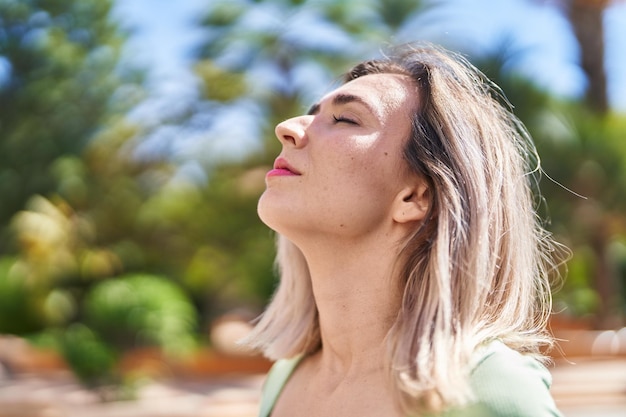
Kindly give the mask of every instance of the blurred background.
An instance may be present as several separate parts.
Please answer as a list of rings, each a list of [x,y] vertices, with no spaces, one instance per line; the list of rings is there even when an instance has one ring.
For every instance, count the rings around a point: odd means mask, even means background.
[[[305,111],[312,102],[328,91],[352,63],[379,55],[386,46],[414,40],[430,41],[462,53],[499,85],[535,139],[546,174],[540,182],[544,200],[537,203],[549,229],[574,252],[555,297],[552,330],[562,340],[554,353],[555,396],[567,416],[626,416],[626,1],[612,0],[181,0],[0,0],[0,416],[131,415],[162,415],[255,415],[258,388],[269,363],[237,349],[233,341],[247,332],[249,321],[262,311],[275,286],[273,235],[256,217],[256,202],[264,187],[264,175],[280,149],[272,131],[277,122]]]

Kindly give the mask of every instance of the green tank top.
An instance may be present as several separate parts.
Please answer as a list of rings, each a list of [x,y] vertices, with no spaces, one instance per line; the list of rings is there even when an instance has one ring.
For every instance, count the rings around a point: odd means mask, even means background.
[[[451,409],[437,417],[562,417],[555,404],[549,390],[551,383],[551,376],[548,370],[534,358],[520,354],[497,340],[480,350],[470,375],[470,382],[476,401],[461,409]],[[301,356],[296,358],[277,361],[269,372],[263,388],[259,417],[270,417],[273,408],[283,388],[300,362]]]

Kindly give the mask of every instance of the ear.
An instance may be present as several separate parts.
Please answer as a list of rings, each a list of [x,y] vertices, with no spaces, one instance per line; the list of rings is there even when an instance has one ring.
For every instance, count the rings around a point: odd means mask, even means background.
[[[397,195],[394,201],[392,212],[392,217],[395,222],[400,223],[405,223],[423,220],[427,213],[430,205],[430,195],[428,186],[422,181],[417,181],[416,184],[403,188]]]

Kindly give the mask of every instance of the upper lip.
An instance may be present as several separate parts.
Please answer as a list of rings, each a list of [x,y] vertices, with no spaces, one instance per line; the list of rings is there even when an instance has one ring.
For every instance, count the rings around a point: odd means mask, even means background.
[[[295,174],[300,175],[300,172],[293,168],[286,159],[282,157],[277,157],[274,163],[273,169],[285,169],[290,171]]]

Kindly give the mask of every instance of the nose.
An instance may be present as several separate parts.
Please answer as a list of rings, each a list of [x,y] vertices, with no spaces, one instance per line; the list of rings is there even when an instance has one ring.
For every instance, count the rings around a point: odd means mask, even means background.
[[[303,147],[308,140],[307,129],[313,116],[300,116],[288,119],[278,124],[275,129],[275,133],[278,139],[284,146],[289,144],[298,148]]]

